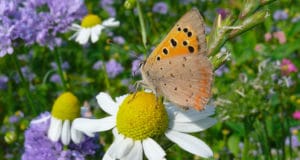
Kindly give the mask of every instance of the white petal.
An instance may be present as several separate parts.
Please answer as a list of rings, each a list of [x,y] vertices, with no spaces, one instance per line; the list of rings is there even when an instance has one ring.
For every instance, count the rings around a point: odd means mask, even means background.
[[[186,134],[174,131],[169,131],[165,133],[166,137],[178,145],[183,149],[191,153],[205,158],[212,157],[213,155],[213,153],[209,146],[208,146],[201,140],[193,136]]]
[[[79,31],[77,32],[75,32],[72,36],[67,39],[69,40],[76,39],[79,33]]]
[[[52,116],[51,118],[50,125],[48,131],[48,138],[53,141],[56,142],[59,140],[61,134],[62,126],[62,120],[60,120]]]
[[[116,157],[113,157],[114,153],[118,151],[120,143],[124,140],[124,136],[120,134],[116,134],[118,135],[115,137],[115,139],[112,144],[109,148],[106,153],[107,155],[107,157],[109,157],[113,159],[116,159]]]
[[[167,108],[169,115],[170,113],[173,118],[174,116],[174,121],[179,122],[192,122],[200,120],[208,117],[209,116],[213,115],[215,112],[215,107],[211,106],[208,106],[204,109],[206,110],[200,111],[201,112],[192,109],[185,111],[177,107],[172,106]]]
[[[114,136],[115,137],[121,136],[120,135],[118,132],[117,128],[113,128],[112,131],[112,132]]]
[[[100,93],[96,96],[96,98],[98,103],[103,110],[107,113],[111,115],[116,115],[118,110],[118,106],[119,107],[113,100],[109,94],[102,92]]]
[[[164,158],[166,154],[162,147],[156,142],[153,139],[149,138],[148,138],[144,140],[143,139],[142,143],[145,154],[148,159],[153,160],[151,159],[156,160],[160,160]]]
[[[102,25],[106,27],[116,27],[120,25],[120,22],[119,21],[115,21],[115,18],[111,18],[107,19],[108,20],[103,21]]]
[[[82,118],[78,118],[73,121],[73,128],[82,132],[87,133],[91,133],[104,131],[112,129],[116,124],[116,117],[114,116],[111,116],[100,119],[92,119]]]
[[[84,132],[84,134],[90,137],[94,137],[95,135],[95,133],[88,132]]]
[[[73,124],[72,122],[71,131],[71,137],[72,141],[76,144],[78,144],[82,141],[83,137],[82,132],[79,131],[75,129]]]
[[[106,152],[102,159],[103,160],[116,160],[112,158],[111,158],[109,154],[107,153],[109,152]]]
[[[129,94],[126,94],[119,97],[116,97],[116,103],[118,107],[120,106],[128,95]]]
[[[46,116],[42,118],[34,120],[31,121],[30,124],[36,124],[48,121],[49,118],[50,120],[51,116],[52,115],[47,115],[49,116]]]
[[[99,25],[96,26],[91,29],[91,39],[92,43],[94,43],[98,41],[101,34],[101,32],[104,27]]]
[[[106,152],[103,157],[102,160],[116,160],[110,156],[109,153],[111,150],[112,145],[111,145]]]
[[[141,141],[136,141],[135,140],[134,145],[131,150],[125,157],[121,158],[123,160],[142,160],[143,158],[143,149]]]
[[[191,133],[192,132],[197,132],[202,131],[210,127],[216,123],[218,121],[214,118],[207,117],[209,118],[198,120],[200,121],[192,122],[178,122],[174,121],[170,122],[169,128],[171,128],[171,130],[175,130],[178,131]]]
[[[120,159],[128,154],[131,150],[134,144],[134,143],[133,139],[129,138],[124,138],[126,139],[122,139],[118,145],[117,147],[116,145],[117,149],[114,149],[114,152],[110,152],[110,156],[114,158]]]
[[[64,120],[62,130],[61,136],[61,140],[64,145],[68,145],[70,142],[71,137],[70,126],[70,121],[68,120]]]
[[[83,45],[87,43],[89,39],[91,33],[91,29],[87,28],[82,28],[79,32],[78,36],[77,36],[76,40],[78,43]]]
[[[79,25],[74,23],[70,26],[72,27],[69,27],[70,30],[77,31],[83,28]]]
[[[110,156],[111,152],[114,152],[118,150],[118,146],[120,143],[124,138],[124,136],[119,134],[116,134],[115,140],[114,140],[112,144],[108,149],[103,157],[103,160],[116,160],[116,158],[112,158],[111,154]],[[113,132],[115,130],[114,128]]]

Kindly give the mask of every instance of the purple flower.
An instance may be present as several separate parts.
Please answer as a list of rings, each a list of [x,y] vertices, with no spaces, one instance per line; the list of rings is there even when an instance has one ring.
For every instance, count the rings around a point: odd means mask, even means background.
[[[217,13],[221,15],[221,17],[223,20],[228,16],[229,12],[227,10],[220,8],[218,8],[217,11]]]
[[[23,112],[19,111],[18,110],[15,114],[9,117],[9,122],[11,123],[15,123],[19,121],[20,119],[20,118],[24,117],[24,116]]]
[[[64,61],[61,66],[63,70],[66,70],[70,68],[70,66],[68,62],[66,61]],[[58,68],[57,63],[55,62],[51,62],[51,64],[50,64],[53,69],[57,70]]]
[[[100,4],[102,8],[103,7],[109,6],[113,5],[114,1],[115,0],[101,0]]]
[[[50,78],[50,82],[57,83],[62,83],[60,76],[57,74],[53,74]]]
[[[36,76],[31,70],[28,66],[23,66],[25,67],[21,67],[21,71],[24,77],[27,81],[31,82]],[[17,83],[19,83],[21,78],[20,78],[18,74],[14,76],[14,78]]]
[[[104,8],[106,11],[106,13],[107,11],[110,17],[115,17],[116,16],[116,12],[115,8],[111,6],[108,6]]]
[[[294,148],[296,148],[300,146],[300,144],[297,136],[296,135],[292,135],[291,138],[291,146]],[[290,141],[288,137],[285,142],[287,146],[288,145],[290,144]]]
[[[133,76],[141,74],[140,73],[140,69],[139,71],[140,67],[140,63],[141,64],[143,60],[142,61],[143,57],[144,56],[141,56],[139,57],[132,62],[131,74],[133,75]]]
[[[22,74],[25,76],[23,77],[29,81],[29,82],[33,80],[36,76],[29,68],[30,67],[25,66],[23,67],[21,67]]]
[[[125,39],[121,36],[116,36],[114,37],[113,38],[113,42],[118,43],[116,44],[123,45],[125,43]]]
[[[101,0],[100,5],[109,15],[111,17],[115,17],[116,15],[116,11],[114,7],[113,6],[114,1],[112,0]]]
[[[4,75],[0,75],[0,90],[2,90],[7,88],[7,84],[9,80],[9,78],[8,77]]]
[[[288,15],[286,11],[282,10],[278,10],[274,12],[276,13],[273,14],[273,19],[278,21],[279,20],[286,20],[288,17]]]
[[[99,70],[103,68],[103,62],[100,60],[98,60],[98,61],[94,63],[93,68],[95,70]]]
[[[220,66],[215,72],[215,75],[219,77],[223,75],[225,73],[229,72],[228,66],[227,68],[225,65]]]
[[[168,11],[168,7],[166,3],[164,2],[159,2],[155,3],[152,9],[153,12],[155,13],[166,14]]]
[[[124,70],[124,69],[121,64],[119,64],[116,60],[112,59],[106,63],[106,71],[108,75],[109,78],[114,78]]]
[[[88,155],[94,155],[100,147],[96,142],[98,140],[95,138],[89,138],[85,137],[85,140],[81,143],[77,145],[72,143],[69,145],[67,150],[63,150],[63,144],[60,142],[52,142],[47,136],[48,129],[50,124],[50,118],[51,116],[49,112],[43,113],[37,118],[31,121],[29,128],[25,132],[25,140],[24,144],[25,150],[22,156],[22,160],[29,160],[33,159],[37,160],[52,159],[62,159],[66,160],[77,159],[84,160],[84,157]]]

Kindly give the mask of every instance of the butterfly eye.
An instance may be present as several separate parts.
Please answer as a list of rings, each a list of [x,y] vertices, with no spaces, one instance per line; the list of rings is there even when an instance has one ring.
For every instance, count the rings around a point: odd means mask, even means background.
[[[145,59],[143,62],[142,60],[139,64],[139,68],[140,68],[146,63]]]

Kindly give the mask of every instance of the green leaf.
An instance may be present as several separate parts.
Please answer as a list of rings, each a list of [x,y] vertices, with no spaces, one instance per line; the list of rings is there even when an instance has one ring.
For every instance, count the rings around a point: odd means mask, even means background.
[[[240,152],[240,148],[239,145],[240,141],[240,137],[238,135],[234,134],[230,136],[228,140],[228,147],[231,152],[237,157]]]
[[[245,132],[245,129],[242,123],[240,123],[234,122],[236,123],[232,122],[226,122],[226,125],[232,130],[234,130],[232,131],[236,133],[240,136],[243,136]]]

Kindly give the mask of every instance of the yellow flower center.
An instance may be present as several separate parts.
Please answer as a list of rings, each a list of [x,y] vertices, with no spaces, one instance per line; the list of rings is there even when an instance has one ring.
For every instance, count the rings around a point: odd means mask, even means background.
[[[122,134],[135,140],[141,140],[149,137],[153,137],[161,135],[165,132],[168,126],[168,118],[167,113],[163,104],[161,101],[158,101],[154,94],[150,93],[142,92],[138,92],[135,94],[131,94],[125,99],[121,105],[117,114],[117,120],[116,124],[118,131]]]
[[[72,120],[80,116],[80,108],[79,101],[76,96],[75,96],[70,92],[65,92],[58,97],[54,103],[51,114],[52,114],[52,116],[61,120]]]
[[[81,26],[85,28],[90,28],[95,26],[99,24],[101,24],[101,20],[99,16],[93,14],[89,14],[87,15],[82,19]]]

